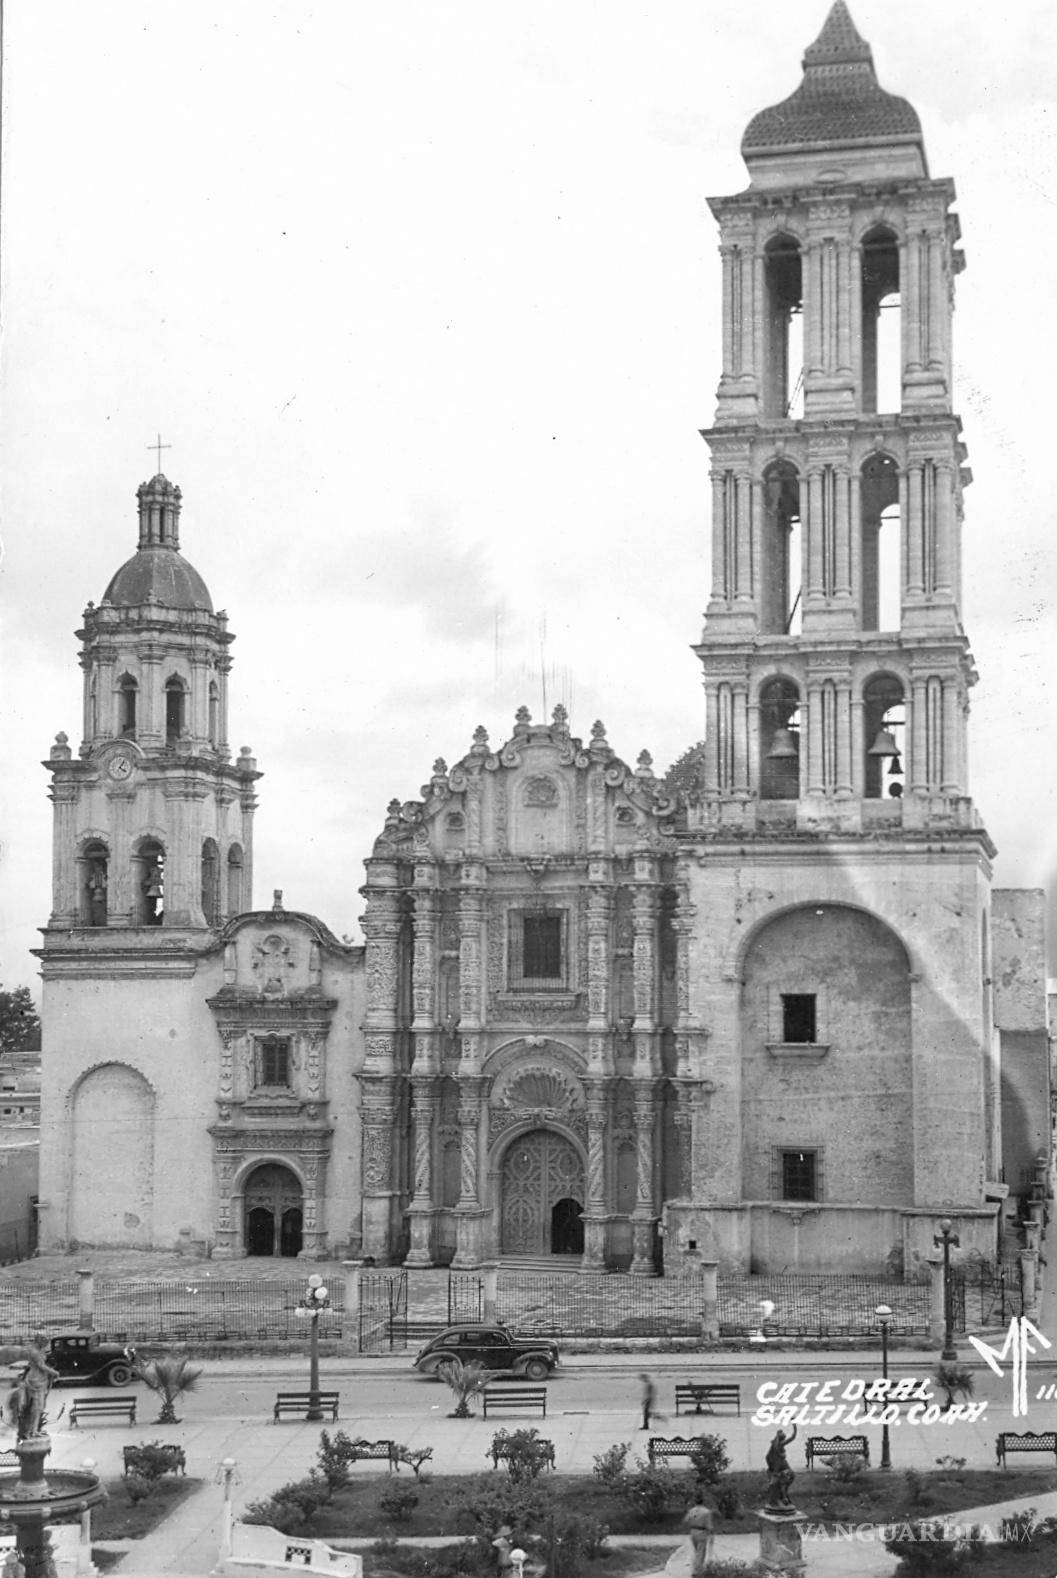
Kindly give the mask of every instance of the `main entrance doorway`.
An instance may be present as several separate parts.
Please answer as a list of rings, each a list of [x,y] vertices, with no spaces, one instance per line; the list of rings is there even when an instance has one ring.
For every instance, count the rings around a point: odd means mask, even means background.
[[[244,1192],[244,1242],[247,1255],[295,1257],[302,1249],[302,1190],[299,1181],[290,1169],[278,1163],[269,1163],[256,1168],[247,1180]]]
[[[550,1130],[532,1130],[512,1143],[504,1156],[501,1169],[501,1251],[506,1254],[581,1254],[583,1249],[582,1205],[583,1195],[583,1165],[577,1150],[567,1138]]]

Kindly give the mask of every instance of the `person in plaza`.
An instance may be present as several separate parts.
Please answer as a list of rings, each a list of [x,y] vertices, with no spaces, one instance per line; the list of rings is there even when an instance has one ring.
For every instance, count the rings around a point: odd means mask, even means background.
[[[691,1550],[690,1578],[700,1578],[705,1573],[712,1556],[714,1540],[712,1511],[699,1497],[684,1516],[683,1522],[688,1527]]]
[[[497,1571],[501,1578],[507,1578],[512,1573],[513,1565],[510,1553],[513,1547],[512,1540],[512,1528],[507,1524],[499,1528],[495,1537],[492,1542],[492,1546],[496,1554]]]
[[[648,1373],[642,1372],[639,1376],[642,1387],[641,1395],[642,1417],[642,1423],[639,1429],[648,1431],[651,1427],[651,1421],[655,1419],[666,1423],[666,1416],[657,1411],[656,1404],[657,1393],[655,1384]]]

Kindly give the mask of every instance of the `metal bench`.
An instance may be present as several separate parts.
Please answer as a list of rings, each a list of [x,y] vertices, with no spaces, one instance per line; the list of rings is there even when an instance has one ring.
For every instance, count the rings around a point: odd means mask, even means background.
[[[279,1392],[276,1397],[273,1413],[273,1422],[278,1422],[283,1413],[299,1413],[306,1416],[313,1396],[308,1392]],[[319,1406],[324,1411],[329,1411],[332,1420],[337,1421],[340,1394],[335,1391],[320,1391],[318,1395]]]
[[[155,1450],[163,1451],[168,1461],[165,1472],[186,1474],[185,1450],[177,1444],[169,1444],[151,1443]],[[133,1446],[123,1447],[124,1475],[128,1475],[131,1467],[132,1471],[136,1472],[137,1460],[143,1451],[143,1447]]]
[[[1006,1455],[1010,1452],[1052,1452],[1057,1460],[1057,1431],[1017,1433],[1013,1432],[1003,1432],[996,1437],[996,1457],[999,1466],[1006,1467]]]
[[[713,1412],[716,1406],[734,1406],[740,1417],[740,1385],[725,1383],[696,1383],[678,1383],[675,1387],[675,1411],[677,1416],[683,1412]]]
[[[869,1442],[864,1435],[846,1437],[809,1437],[805,1443],[806,1465],[808,1470],[814,1469],[814,1458],[825,1458],[829,1457],[846,1458],[860,1455],[868,1466],[870,1461]]]
[[[547,1390],[545,1385],[524,1385],[492,1384],[485,1387],[483,1394],[483,1417],[487,1418],[490,1412],[529,1409],[539,1409],[542,1415],[546,1415]]]
[[[68,1417],[71,1427],[76,1427],[81,1417],[97,1418],[112,1415],[125,1415],[129,1424],[136,1424],[137,1397],[133,1396],[110,1396],[103,1398],[78,1398],[71,1404]]]
[[[657,1438],[651,1437],[647,1444],[647,1454],[650,1465],[654,1466],[656,1462],[678,1457],[692,1458],[700,1443],[701,1437],[680,1438]]]

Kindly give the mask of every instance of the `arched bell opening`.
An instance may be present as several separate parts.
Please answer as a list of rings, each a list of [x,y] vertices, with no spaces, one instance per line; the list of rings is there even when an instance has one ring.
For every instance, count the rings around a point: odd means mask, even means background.
[[[898,412],[902,404],[901,310],[898,239],[890,228],[877,225],[864,236],[861,244],[862,356],[862,409],[865,413]]]
[[[94,840],[85,845],[80,857],[80,866],[82,874],[80,914],[81,924],[93,927],[105,927],[108,922],[109,854],[108,846],[101,840]]]
[[[897,630],[901,627],[901,530],[899,506],[899,472],[895,462],[889,455],[873,454],[862,466],[860,497],[861,626],[864,631]]]
[[[165,735],[167,744],[174,745],[187,728],[187,687],[179,676],[173,675],[165,683]]]
[[[227,914],[230,919],[243,911],[243,852],[240,845],[234,844],[229,847],[227,858]]]
[[[136,879],[134,886],[135,924],[145,926],[159,926],[163,924],[165,907],[165,851],[161,843],[154,839],[145,839],[140,843],[135,856]]]
[[[761,688],[759,707],[759,791],[761,799],[796,799],[799,794],[800,748],[800,699],[798,686],[791,679],[780,677],[769,681]]]
[[[779,459],[767,467],[763,477],[764,512],[761,577],[761,629],[764,634],[795,634],[799,631],[801,578],[799,473],[789,460]]]
[[[137,705],[138,687],[135,678],[126,672],[120,678],[117,685],[117,734],[129,738],[135,738],[137,729]]]
[[[872,677],[863,690],[864,745],[864,794],[866,798],[902,797],[904,784],[905,704],[903,685],[894,675],[884,674]]]
[[[802,367],[802,261],[799,243],[789,234],[780,234],[766,245],[764,256],[765,330],[764,386],[763,390],[764,412],[767,417],[781,420],[802,415],[803,384]]]

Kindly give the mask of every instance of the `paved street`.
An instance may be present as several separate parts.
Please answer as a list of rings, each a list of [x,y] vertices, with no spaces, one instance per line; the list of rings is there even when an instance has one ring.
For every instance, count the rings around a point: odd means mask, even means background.
[[[122,1445],[155,1437],[180,1441],[186,1447],[189,1470],[206,1484],[155,1536],[134,1546],[122,1566],[122,1575],[208,1572],[217,1552],[221,1493],[212,1481],[218,1463],[229,1455],[239,1463],[235,1510],[308,1471],[314,1460],[321,1427],[299,1423],[270,1424],[274,1392],[306,1385],[306,1364],[285,1359],[210,1361],[200,1390],[182,1401],[179,1427],[154,1426],[155,1400],[140,1388],[140,1424],[131,1431],[113,1424],[69,1430],[58,1410],[79,1392],[64,1387],[53,1393],[53,1465],[72,1466],[92,1455],[104,1474],[120,1472]],[[594,1455],[618,1441],[645,1442],[638,1426],[638,1372],[647,1364],[658,1384],[660,1406],[670,1417],[658,1423],[657,1434],[678,1433],[671,1401],[676,1379],[719,1377],[742,1385],[743,1413],[679,1419],[678,1430],[716,1432],[726,1439],[734,1468],[762,1468],[763,1452],[774,1429],[752,1424],[750,1414],[757,1385],[832,1380],[834,1395],[855,1378],[870,1379],[880,1372],[879,1356],[850,1354],[811,1356],[765,1351],[758,1355],[703,1356],[575,1355],[549,1386],[548,1415],[539,1427],[555,1443],[559,1469],[590,1472]],[[485,1449],[495,1430],[514,1419],[449,1420],[450,1395],[441,1384],[419,1378],[402,1355],[397,1359],[335,1359],[324,1364],[323,1385],[338,1387],[343,1398],[338,1428],[370,1438],[390,1436],[411,1446],[432,1446],[437,1471],[475,1473],[486,1467]],[[891,1429],[894,1468],[930,1468],[941,1455],[964,1457],[973,1468],[993,1464],[995,1434],[1014,1425],[1009,1384],[976,1366],[976,1400],[989,1404],[981,1421],[915,1427],[905,1423]],[[854,1555],[830,1542],[813,1548],[810,1573],[884,1573],[891,1570],[882,1546],[856,1546]],[[934,1361],[930,1354],[893,1354],[891,1376],[926,1376]],[[1034,1404],[1029,1421],[1036,1429],[1056,1423],[1057,1404]],[[1031,1365],[1029,1393],[1057,1377],[1054,1364]],[[749,1535],[735,1537],[729,1548],[747,1560],[756,1541]],[[880,1456],[880,1426],[866,1425],[875,1464]],[[839,1425],[832,1431],[803,1426],[799,1434],[859,1432]],[[789,1455],[795,1468],[804,1465],[799,1441]],[[362,1464],[353,1473],[377,1474],[377,1465]]]

